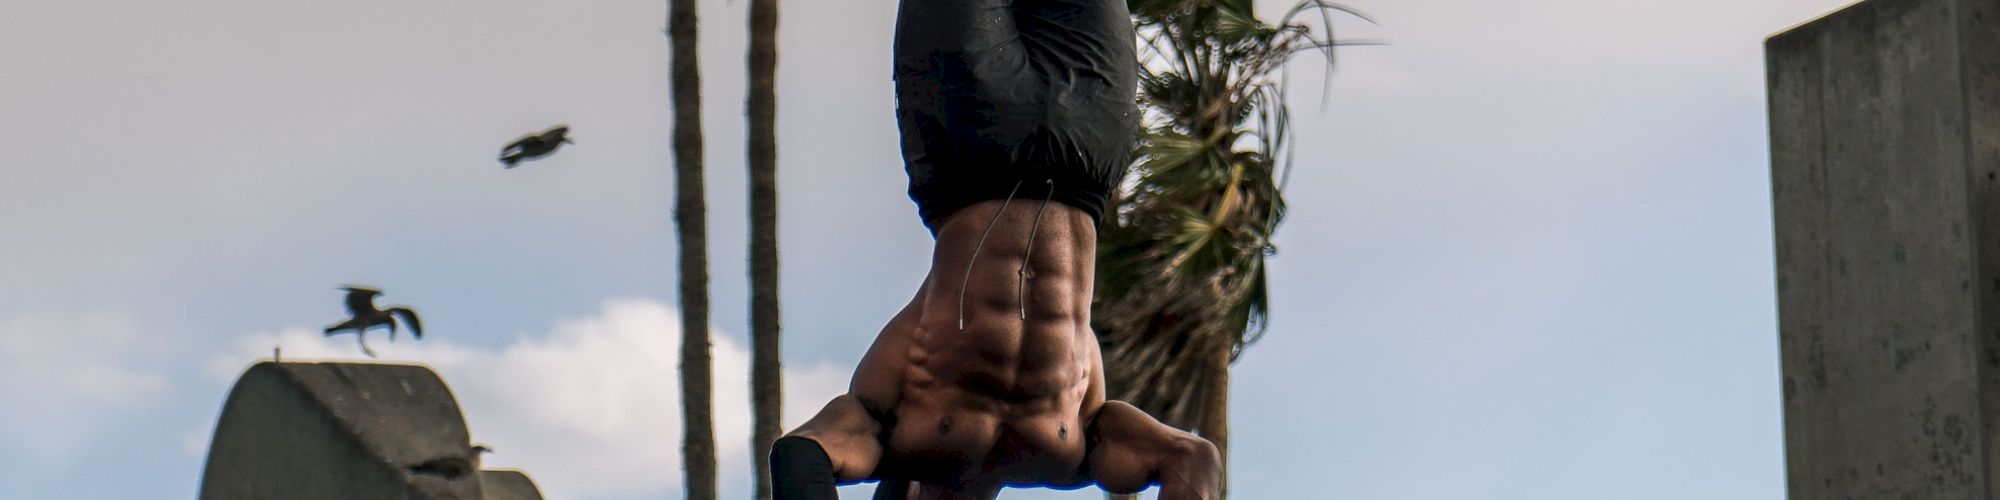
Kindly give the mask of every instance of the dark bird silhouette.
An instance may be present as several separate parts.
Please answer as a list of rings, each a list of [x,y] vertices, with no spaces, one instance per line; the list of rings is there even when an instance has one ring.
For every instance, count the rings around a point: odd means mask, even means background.
[[[491,449],[483,445],[475,445],[468,448],[463,455],[451,455],[434,458],[408,467],[410,474],[439,476],[445,479],[455,479],[479,470],[482,454],[491,452]]]
[[[363,352],[371,357],[375,357],[375,353],[365,344],[365,331],[376,326],[386,326],[389,330],[390,341],[394,340],[397,329],[395,320],[399,317],[409,328],[415,338],[422,339],[421,323],[416,313],[407,306],[394,306],[384,309],[378,309],[373,302],[374,297],[381,294],[381,290],[362,286],[350,285],[339,288],[348,291],[345,301],[351,318],[324,328],[324,336],[331,336],[349,330],[353,331]]]
[[[513,168],[521,161],[537,159],[550,155],[554,152],[564,143],[575,144],[566,136],[570,127],[566,125],[559,125],[543,132],[524,136],[503,148],[499,160],[509,169]]]

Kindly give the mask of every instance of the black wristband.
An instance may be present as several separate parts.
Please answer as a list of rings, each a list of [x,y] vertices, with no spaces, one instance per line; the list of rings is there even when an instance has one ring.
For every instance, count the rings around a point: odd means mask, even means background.
[[[775,500],[837,500],[836,477],[830,458],[821,446],[813,440],[796,436],[786,436],[774,442],[770,456]]]

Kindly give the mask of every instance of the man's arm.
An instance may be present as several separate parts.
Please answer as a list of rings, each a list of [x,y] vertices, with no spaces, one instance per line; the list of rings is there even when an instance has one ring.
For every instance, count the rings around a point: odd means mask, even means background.
[[[1160,484],[1160,500],[1204,500],[1221,498],[1221,456],[1213,444],[1202,438],[1161,423],[1137,408],[1119,401],[1108,401],[1102,408],[1090,430],[1096,443],[1086,460],[1090,473],[1103,489],[1116,493],[1136,493],[1151,484]]]
[[[836,500],[838,496],[835,486],[839,481],[856,481],[867,478],[880,460],[883,452],[878,436],[882,426],[863,406],[858,398],[850,394],[835,398],[813,418],[796,430],[774,442],[771,457],[775,500]]]

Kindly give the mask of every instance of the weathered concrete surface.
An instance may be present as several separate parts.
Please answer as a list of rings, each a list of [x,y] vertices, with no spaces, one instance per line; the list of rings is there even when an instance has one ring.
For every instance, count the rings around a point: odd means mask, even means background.
[[[543,500],[538,489],[530,478],[521,471],[503,469],[481,471],[481,481],[486,500]]]
[[[2000,499],[2000,460],[1992,443],[2000,414],[2000,302],[2000,193],[1996,193],[1996,168],[2000,162],[2000,18],[1993,0],[1870,0],[1773,37],[1766,43],[1788,486],[1791,499]]]
[[[200,497],[204,499],[483,499],[483,475],[458,406],[442,380],[427,367],[407,365],[336,363],[265,363],[252,366],[237,382],[223,408],[205,466]],[[540,498],[524,475],[499,478],[512,498]],[[523,485],[532,496],[521,495]]]

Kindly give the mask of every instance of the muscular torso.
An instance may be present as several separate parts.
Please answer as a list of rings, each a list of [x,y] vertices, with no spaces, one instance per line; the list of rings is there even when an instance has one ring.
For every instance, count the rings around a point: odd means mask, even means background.
[[[884,423],[884,457],[874,476],[941,484],[976,482],[1070,484],[1084,481],[1079,472],[1086,453],[1085,428],[1103,403],[1101,356],[1088,323],[1096,236],[1091,217],[1062,203],[1015,199],[1001,212],[1002,201],[983,202],[955,212],[940,225],[930,274],[912,303],[887,325],[858,367],[850,391]]]

